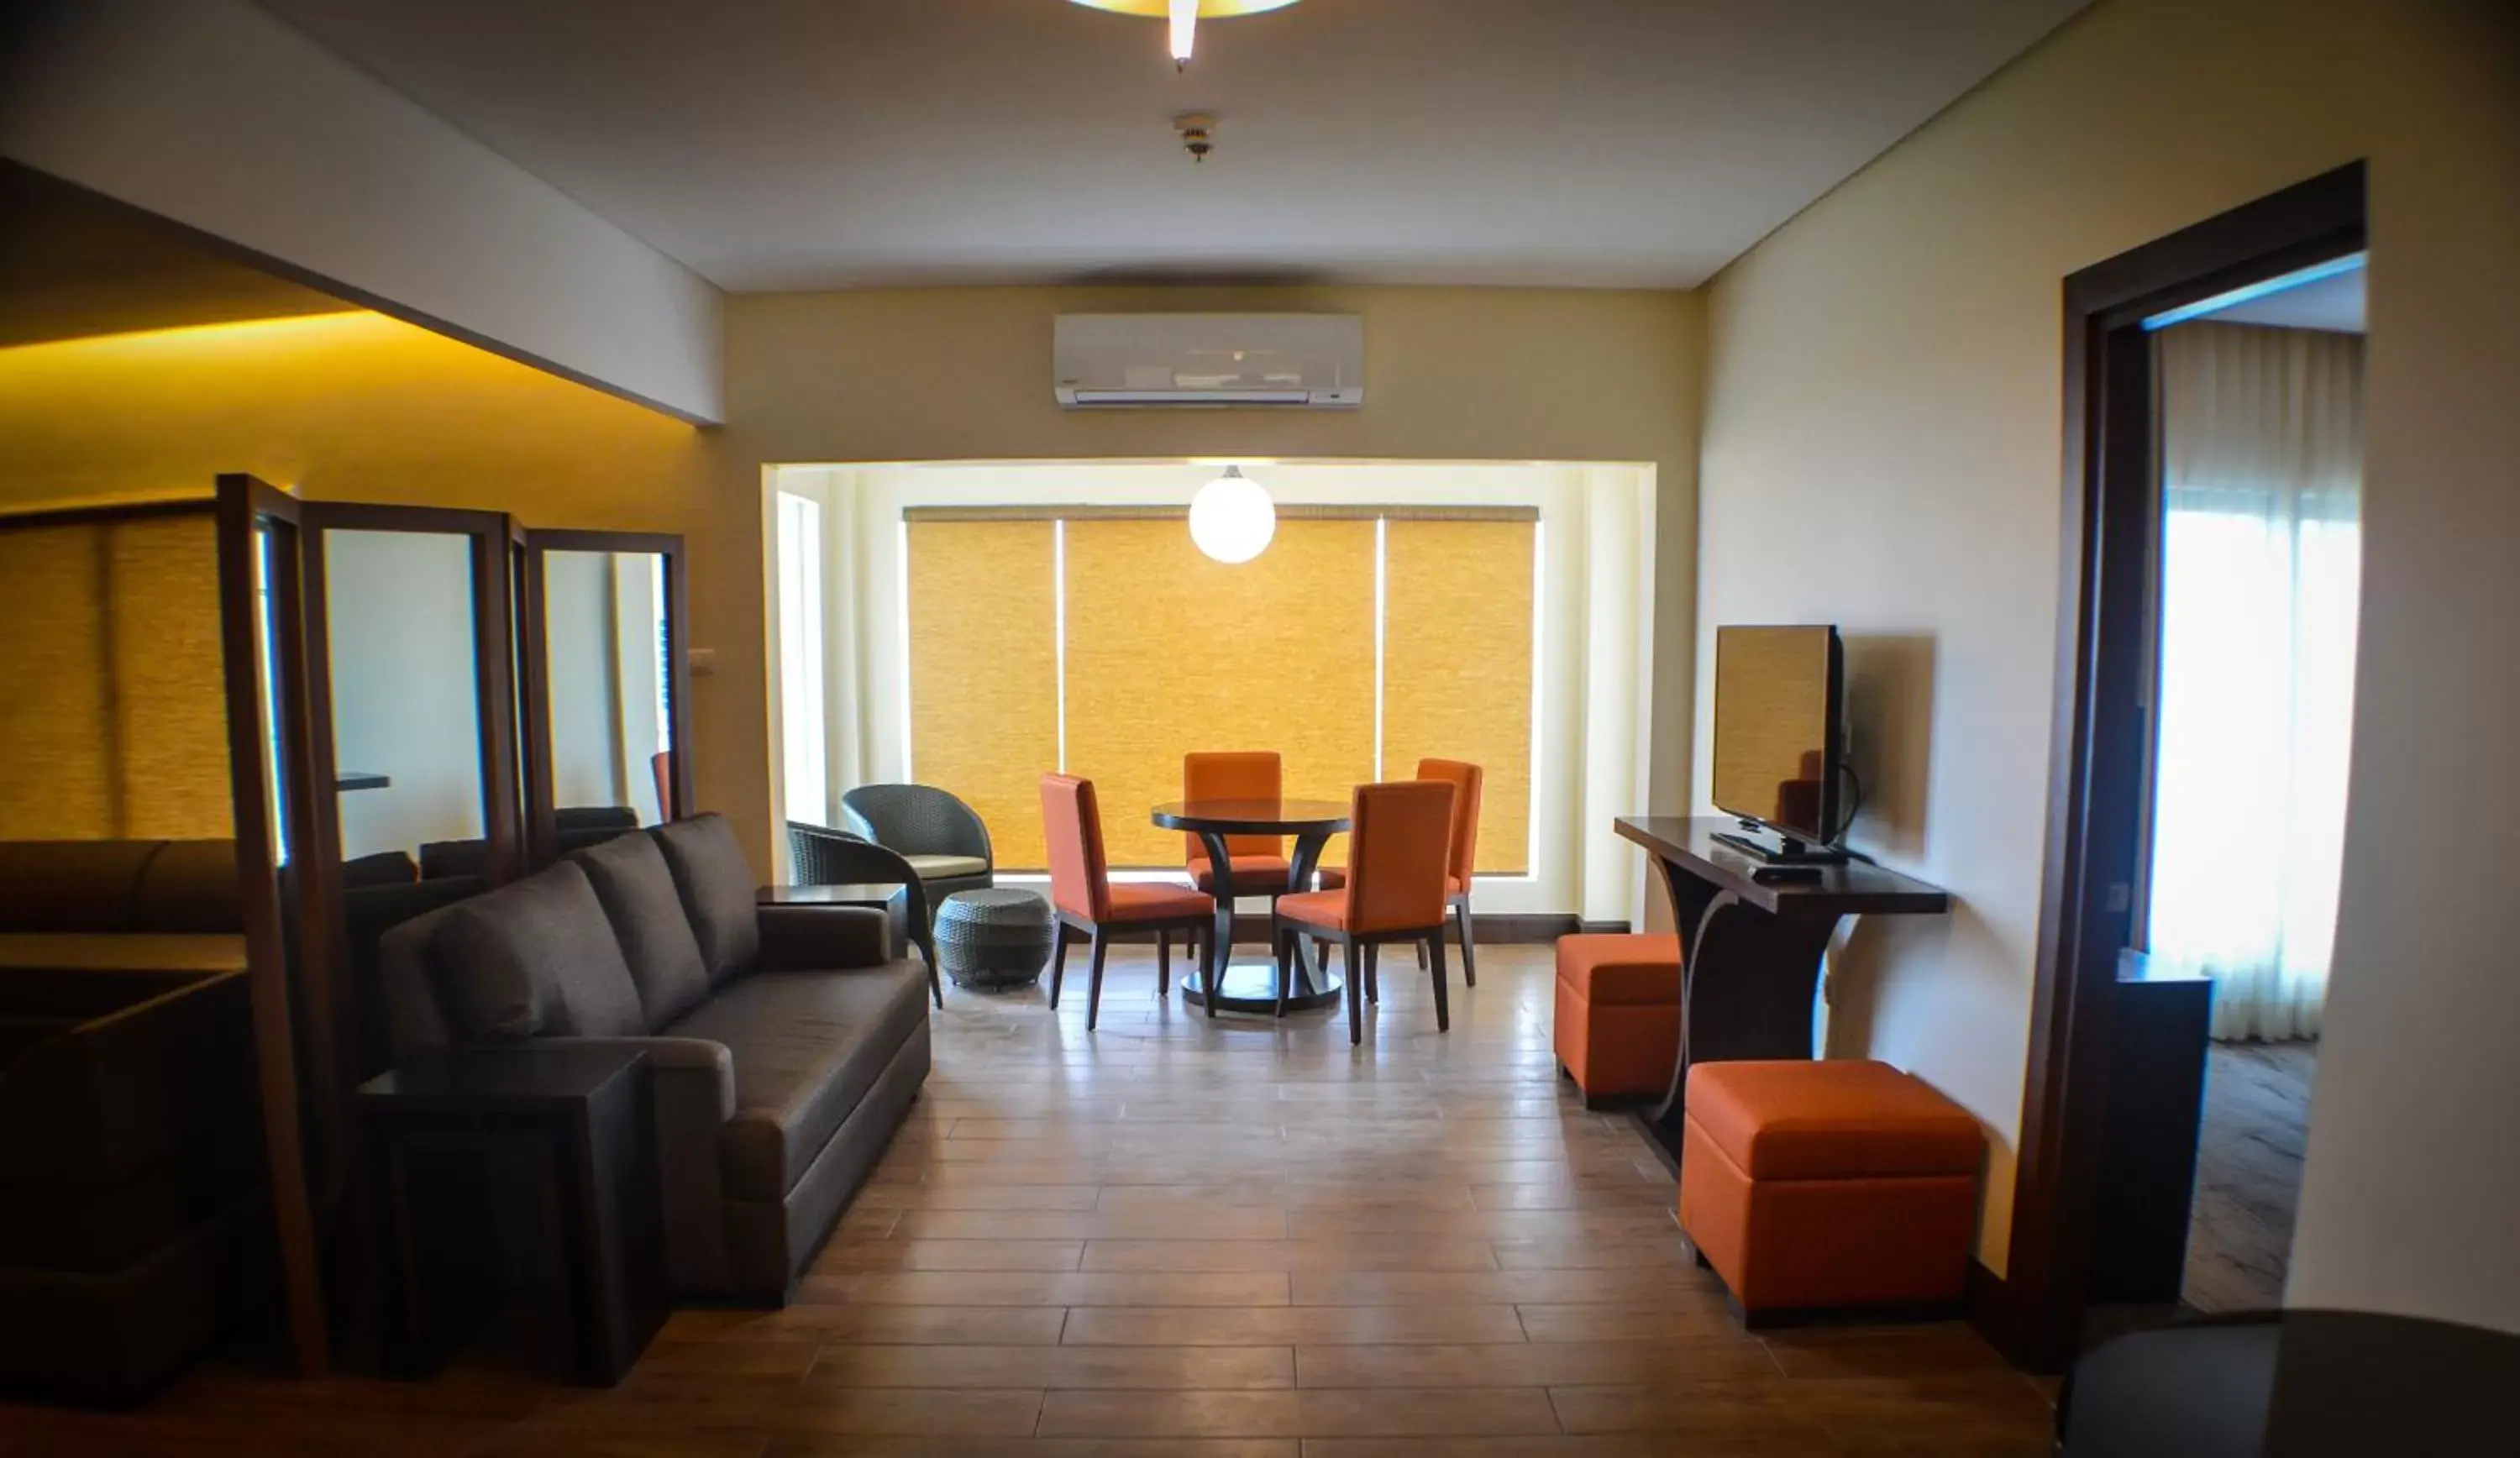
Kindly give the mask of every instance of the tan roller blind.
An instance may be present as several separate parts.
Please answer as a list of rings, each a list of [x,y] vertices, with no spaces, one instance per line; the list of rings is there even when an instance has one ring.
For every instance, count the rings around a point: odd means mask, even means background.
[[[1395,516],[1386,522],[1385,566],[1383,776],[1407,778],[1423,756],[1478,763],[1484,771],[1476,870],[1519,874],[1529,869],[1532,703],[1536,523],[1528,520],[1430,520]]]
[[[203,513],[14,528],[0,522],[0,582],[8,586],[10,624],[0,645],[0,834],[3,839],[225,838],[232,834],[214,526]]]
[[[1286,793],[1343,800],[1372,768],[1374,521],[1368,519],[1282,519],[1270,549],[1247,564],[1221,564],[1198,552],[1181,516],[1152,519],[1079,518],[1066,523],[1067,769],[1097,780],[1109,859],[1115,866],[1180,866],[1185,849],[1181,834],[1156,829],[1148,817],[1153,804],[1180,798],[1183,754],[1194,750],[1277,749],[1283,757]]]
[[[1037,780],[1058,765],[1055,523],[1048,520],[912,521],[907,527],[911,761],[915,779],[949,790],[972,806],[989,828],[998,866],[1009,871],[1046,867]]]

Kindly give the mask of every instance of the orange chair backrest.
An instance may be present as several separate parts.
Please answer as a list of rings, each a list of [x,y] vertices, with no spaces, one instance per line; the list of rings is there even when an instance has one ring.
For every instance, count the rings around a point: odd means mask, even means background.
[[[1351,933],[1426,928],[1441,925],[1447,910],[1445,886],[1453,815],[1454,786],[1446,780],[1409,780],[1359,786],[1353,793],[1351,850],[1347,889],[1347,928]]]
[[[1448,870],[1466,890],[1473,872],[1484,770],[1472,763],[1429,758],[1418,761],[1416,777],[1422,781],[1444,780],[1455,786]]]
[[[1192,752],[1184,756],[1184,791],[1187,800],[1276,800],[1282,797],[1282,756],[1274,751],[1249,752]],[[1283,855],[1283,839],[1266,835],[1236,835],[1227,837],[1228,853],[1234,855]],[[1206,857],[1198,836],[1186,836],[1188,862],[1203,866]]]
[[[1097,922],[1106,919],[1109,911],[1107,866],[1095,787],[1091,780],[1051,773],[1041,777],[1041,793],[1054,906],[1061,911]]]

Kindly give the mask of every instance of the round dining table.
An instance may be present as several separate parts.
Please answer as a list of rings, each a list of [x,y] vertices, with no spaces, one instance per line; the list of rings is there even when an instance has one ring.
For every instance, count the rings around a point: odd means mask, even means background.
[[[1323,846],[1331,835],[1350,830],[1349,804],[1336,801],[1282,798],[1178,801],[1157,805],[1151,820],[1158,827],[1183,831],[1199,838],[1214,873],[1211,889],[1218,906],[1214,935],[1221,971],[1212,990],[1203,969],[1192,970],[1181,983],[1185,1002],[1217,1010],[1273,1014],[1278,1008],[1276,960],[1235,965],[1232,960],[1234,907],[1236,896],[1309,889]],[[1236,886],[1227,837],[1237,835],[1261,835],[1294,839],[1287,881],[1284,887]],[[1292,988],[1283,1005],[1289,1010],[1310,1010],[1336,1005],[1343,982],[1325,965],[1315,966],[1304,939],[1298,939],[1292,961]]]

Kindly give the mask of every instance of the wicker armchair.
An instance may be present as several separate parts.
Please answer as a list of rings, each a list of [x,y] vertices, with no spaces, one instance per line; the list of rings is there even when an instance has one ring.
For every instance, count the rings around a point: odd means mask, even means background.
[[[978,816],[963,801],[943,790],[918,784],[877,784],[850,789],[840,797],[845,828],[859,837],[893,850],[906,860],[923,882],[931,906],[955,892],[992,888],[994,881],[994,860],[989,833]]]
[[[794,883],[800,886],[897,883],[902,887],[888,906],[896,950],[903,940],[916,947],[926,963],[935,1005],[942,1007],[941,983],[932,937],[932,906],[924,884],[907,860],[894,851],[846,832],[791,820],[788,822]]]

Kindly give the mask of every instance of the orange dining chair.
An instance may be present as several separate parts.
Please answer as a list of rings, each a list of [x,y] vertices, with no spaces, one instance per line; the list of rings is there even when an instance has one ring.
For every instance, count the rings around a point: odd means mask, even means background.
[[[1445,781],[1455,785],[1455,795],[1448,852],[1446,898],[1457,925],[1466,987],[1476,987],[1475,962],[1469,896],[1475,862],[1476,842],[1484,773],[1478,765],[1431,757],[1418,762],[1415,778],[1420,781]],[[1331,866],[1320,872],[1322,889],[1335,889],[1345,884],[1345,870]],[[1372,954],[1369,950],[1369,991],[1373,989]],[[1423,948],[1418,952],[1421,968],[1426,964]]]
[[[1409,780],[1360,786],[1354,792],[1350,821],[1350,863],[1344,885],[1335,889],[1289,894],[1277,901],[1276,919],[1281,1009],[1290,987],[1295,942],[1304,937],[1343,948],[1352,1044],[1362,1042],[1361,950],[1395,942],[1417,942],[1427,949],[1439,1031],[1449,1031],[1449,1012],[1443,944],[1447,905],[1446,882],[1455,787],[1447,780]]]
[[[1051,869],[1052,899],[1058,919],[1050,996],[1052,1009],[1058,1005],[1067,948],[1079,932],[1091,940],[1088,1030],[1096,1026],[1108,944],[1116,934],[1154,932],[1165,941],[1159,946],[1159,996],[1169,991],[1168,935],[1211,924],[1216,914],[1213,897],[1182,886],[1156,883],[1114,883],[1109,879],[1096,790],[1092,780],[1061,774],[1044,774],[1041,781],[1043,816]],[[1215,954],[1212,947],[1203,965],[1213,981]]]
[[[1276,802],[1282,794],[1282,756],[1274,751],[1192,752],[1184,756],[1184,796],[1187,801],[1243,800]],[[1268,896],[1272,902],[1287,889],[1292,868],[1282,837],[1246,834],[1226,837],[1236,896]],[[1195,888],[1213,895],[1215,876],[1200,836],[1186,835],[1186,864]],[[1212,928],[1193,935],[1194,939],[1212,936]]]

